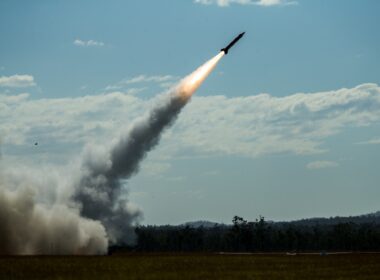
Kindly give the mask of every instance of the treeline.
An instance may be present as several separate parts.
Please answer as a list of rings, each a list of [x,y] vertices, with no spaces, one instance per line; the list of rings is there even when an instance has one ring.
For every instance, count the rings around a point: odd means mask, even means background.
[[[380,224],[372,222],[362,223],[345,222],[336,224],[300,223],[295,222],[281,223],[266,222],[263,216],[252,222],[247,221],[240,217],[235,216],[232,221],[232,225],[216,225],[212,227],[170,226],[141,226],[136,228],[137,238],[137,245],[132,249],[136,251],[149,252],[162,252],[166,251],[177,252],[218,252],[222,251],[229,252],[265,252],[290,251],[380,251]]]

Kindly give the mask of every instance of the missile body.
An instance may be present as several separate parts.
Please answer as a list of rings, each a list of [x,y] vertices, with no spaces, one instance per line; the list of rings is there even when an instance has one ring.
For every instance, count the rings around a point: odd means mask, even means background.
[[[226,47],[221,49],[221,51],[222,51],[226,54],[228,54],[229,49],[239,40],[242,38],[245,33],[246,32],[244,32],[240,34],[231,41]]]

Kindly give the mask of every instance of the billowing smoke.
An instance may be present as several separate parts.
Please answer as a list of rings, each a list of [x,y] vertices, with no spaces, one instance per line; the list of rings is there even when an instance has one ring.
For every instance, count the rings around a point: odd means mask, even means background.
[[[18,172],[5,172],[5,167],[0,164],[0,200],[0,254],[91,254],[103,254],[107,251],[108,245],[108,240],[104,226],[98,221],[91,220],[80,216],[79,210],[66,201],[61,203],[56,199],[49,198],[50,202],[36,200],[37,196],[43,197],[42,193],[49,188],[59,188],[58,181],[45,174],[36,174],[33,176],[26,171],[24,173]]]
[[[19,186],[9,186],[9,180],[0,172],[0,233],[2,237],[0,244],[0,254],[92,254],[105,253],[109,242],[113,244],[118,243],[133,244],[135,237],[133,226],[141,216],[141,211],[132,206],[127,200],[127,194],[124,187],[125,181],[138,172],[140,163],[149,151],[158,144],[162,132],[172,124],[182,109],[190,99],[192,95],[213,69],[225,53],[221,52],[183,80],[160,100],[146,116],[136,121],[131,127],[126,134],[115,140],[111,140],[109,148],[88,146],[84,150],[80,164],[75,174],[70,175],[71,181],[65,185],[71,195],[66,195],[65,199],[57,199],[52,203],[41,203],[37,201],[33,190],[40,188],[28,183],[28,178]]]

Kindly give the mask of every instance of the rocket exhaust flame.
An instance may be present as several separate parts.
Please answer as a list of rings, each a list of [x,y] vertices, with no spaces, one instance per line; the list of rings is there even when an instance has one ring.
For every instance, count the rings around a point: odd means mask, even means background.
[[[0,169],[0,233],[2,241],[0,241],[0,254],[102,254],[106,252],[108,244],[122,243],[133,244],[135,240],[134,225],[141,215],[139,209],[133,209],[126,199],[126,192],[121,181],[128,179],[138,172],[140,163],[145,157],[159,142],[162,132],[173,123],[183,107],[187,104],[193,94],[215,67],[224,54],[223,50],[185,78],[175,87],[144,117],[138,120],[132,125],[127,134],[123,135],[118,139],[106,150],[91,146],[86,146],[82,155],[80,165],[73,179],[68,180],[64,171],[58,179],[39,181],[35,178],[28,177],[28,173],[13,172],[11,176]],[[61,188],[67,189],[67,195],[60,200],[52,199],[45,204],[37,201],[33,194],[48,188],[55,189]],[[46,173],[36,177],[46,177],[50,173]]]
[[[179,94],[187,98],[191,97],[192,95],[199,87],[211,72],[216,66],[220,59],[224,56],[224,52],[222,50],[220,53],[205,63],[192,73],[183,79],[178,86],[177,89],[178,94]]]

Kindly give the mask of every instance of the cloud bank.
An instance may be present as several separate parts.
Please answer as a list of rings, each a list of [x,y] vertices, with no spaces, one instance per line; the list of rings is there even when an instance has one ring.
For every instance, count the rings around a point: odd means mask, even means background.
[[[301,155],[310,155],[326,152],[327,148],[324,144],[329,137],[341,133],[345,128],[367,126],[377,123],[380,119],[380,87],[375,84],[363,84],[353,88],[344,88],[334,91],[310,93],[298,93],[283,97],[275,97],[265,93],[243,97],[229,97],[221,95],[202,97],[196,95],[182,113],[175,126],[164,134],[164,140],[157,151],[165,151],[165,158],[176,156],[179,150],[193,152],[200,155],[234,155],[253,157],[268,154],[289,153]],[[106,143],[108,137],[117,135],[121,127],[128,126],[130,121],[147,111],[155,101],[117,92],[72,98],[48,99],[31,99],[28,94],[10,95],[0,95],[0,134],[3,138],[3,143],[8,152],[15,151],[40,140],[42,150],[53,151],[59,157],[67,158],[69,151],[78,152],[72,147],[82,147],[84,143]]]

